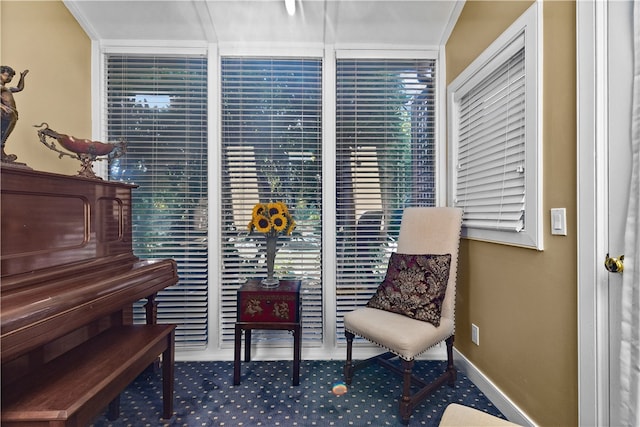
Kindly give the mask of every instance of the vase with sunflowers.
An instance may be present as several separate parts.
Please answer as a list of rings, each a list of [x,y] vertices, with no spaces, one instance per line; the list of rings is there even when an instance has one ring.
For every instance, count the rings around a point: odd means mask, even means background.
[[[275,257],[277,249],[277,239],[280,234],[290,235],[295,228],[296,224],[285,203],[280,201],[275,202],[261,203],[256,204],[253,208],[251,220],[248,225],[249,232],[256,231],[265,235],[266,241],[266,252],[267,278],[262,280],[262,285],[266,287],[277,287],[280,281],[274,277],[274,271]]]

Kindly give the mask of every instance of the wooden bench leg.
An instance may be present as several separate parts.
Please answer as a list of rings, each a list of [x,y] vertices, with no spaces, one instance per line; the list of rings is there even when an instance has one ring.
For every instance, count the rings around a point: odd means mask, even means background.
[[[166,350],[163,353],[162,359],[163,393],[163,419],[170,419],[173,415],[173,406],[174,384],[175,365],[174,360],[174,348],[175,334],[173,330],[167,337],[168,342]]]
[[[120,415],[120,394],[118,394],[118,396],[111,401],[108,406],[107,417],[108,420],[113,421],[118,419]]]

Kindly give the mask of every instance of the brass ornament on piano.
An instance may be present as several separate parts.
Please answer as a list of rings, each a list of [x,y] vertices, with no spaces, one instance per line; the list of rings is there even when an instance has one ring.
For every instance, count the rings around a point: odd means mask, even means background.
[[[49,128],[48,123],[33,126],[41,128],[37,131],[40,141],[50,149],[59,153],[59,157],[68,156],[80,160],[81,166],[78,175],[87,178],[102,179],[94,173],[92,165],[94,161],[112,160],[122,156],[126,151],[127,142],[123,139],[117,143],[106,143],[84,139],[78,139],[72,136],[59,133]],[[47,137],[58,142],[68,152],[60,150],[52,140],[47,143]]]

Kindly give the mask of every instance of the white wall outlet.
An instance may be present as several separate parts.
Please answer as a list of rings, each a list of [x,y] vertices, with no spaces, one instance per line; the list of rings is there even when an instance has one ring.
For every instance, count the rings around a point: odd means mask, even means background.
[[[471,326],[471,339],[473,343],[479,346],[479,328],[477,325],[473,324]]]

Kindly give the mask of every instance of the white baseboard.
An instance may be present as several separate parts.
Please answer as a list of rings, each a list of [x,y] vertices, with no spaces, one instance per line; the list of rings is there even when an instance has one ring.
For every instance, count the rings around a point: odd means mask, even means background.
[[[458,350],[454,348],[454,362],[457,369],[465,374],[478,388],[502,413],[511,422],[525,426],[535,427],[536,425],[532,420],[487,377],[463,355]]]

